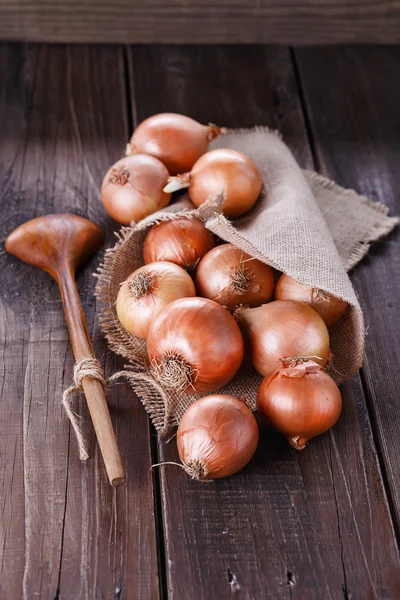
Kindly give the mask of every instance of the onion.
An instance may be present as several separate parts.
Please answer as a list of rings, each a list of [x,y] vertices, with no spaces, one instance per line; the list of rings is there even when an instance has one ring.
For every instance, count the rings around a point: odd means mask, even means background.
[[[343,315],[348,305],[345,301],[326,292],[318,288],[314,288],[300,283],[287,275],[283,274],[278,281],[275,294],[277,300],[295,300],[303,302],[310,306],[321,316],[328,328],[333,326]]]
[[[167,169],[160,161],[153,157],[142,154],[137,154],[117,161],[105,175],[101,188],[101,197],[105,209],[110,216],[120,223],[128,225],[133,221],[138,221],[168,205],[171,195],[163,191],[169,176]]]
[[[290,357],[311,357],[322,366],[326,364],[329,357],[329,335],[325,324],[319,315],[308,305],[299,302],[282,300],[269,303],[256,308],[246,309],[239,309],[236,313],[236,317],[249,340],[253,365],[258,372],[265,376],[279,368],[282,359]]]
[[[165,386],[180,392],[193,393],[210,393],[220,388],[231,380],[238,370],[243,359],[244,349],[243,339],[238,326],[232,316],[220,305],[210,300],[196,297],[177,300],[168,305],[152,323],[149,330],[147,340],[148,353],[154,376]]]
[[[196,479],[210,479],[226,477],[237,472],[245,466],[253,456],[258,444],[259,435],[257,422],[251,411],[244,402],[230,395],[216,394],[202,398],[191,404],[182,417],[177,432],[177,445],[180,458],[187,473]]]
[[[319,365],[312,361],[295,364],[288,367],[283,367],[263,380],[257,395],[257,408],[262,420],[284,435],[292,446],[298,450],[302,450],[309,439],[325,432],[335,424],[341,412],[342,402],[339,389],[331,377],[324,372]]]
[[[196,287],[199,294],[217,302],[230,310],[234,309],[239,305],[244,305],[252,307],[258,306],[269,300],[273,290],[274,285],[272,269],[267,265],[245,253],[231,244],[224,244],[209,251],[199,263],[196,278]]]
[[[226,131],[212,124],[205,126],[186,116],[173,113],[161,113],[148,118],[137,127],[127,147],[127,154],[138,152],[151,155],[159,159],[166,167],[171,175],[185,172],[190,170],[198,159],[207,151],[210,141]]]
[[[195,288],[191,277],[180,266],[167,262],[156,262],[142,267],[133,272],[121,285],[117,298],[116,305],[117,316],[125,329],[133,335],[142,338],[146,338],[150,325],[157,315],[171,302],[179,298],[195,296]]]
[[[228,217],[233,218],[241,216],[252,208],[260,194],[263,182],[259,171],[251,159],[233,149],[216,149],[205,154],[196,162],[191,171],[170,179],[168,184],[163,190],[167,192],[172,192],[185,187],[189,187],[189,196],[197,208],[211,197],[224,193],[225,197],[222,208],[224,214]]]
[[[181,217],[176,219],[166,221],[154,226],[148,233],[143,246],[143,254],[145,263],[163,260],[175,263],[190,271],[196,267],[199,261],[207,252],[213,248],[215,244],[211,232],[207,230],[203,223],[194,218]]]

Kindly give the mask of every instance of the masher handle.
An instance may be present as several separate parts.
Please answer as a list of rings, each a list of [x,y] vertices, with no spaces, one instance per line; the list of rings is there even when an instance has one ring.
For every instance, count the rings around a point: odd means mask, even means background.
[[[124,480],[124,470],[111,419],[102,383],[97,379],[87,376],[82,379],[82,384],[94,428],[110,483],[114,486],[120,485]],[[66,321],[68,326],[74,356],[76,361],[86,358],[92,358],[94,354],[93,348],[75,281],[73,274],[69,265],[60,265],[57,281],[59,285],[62,298]]]

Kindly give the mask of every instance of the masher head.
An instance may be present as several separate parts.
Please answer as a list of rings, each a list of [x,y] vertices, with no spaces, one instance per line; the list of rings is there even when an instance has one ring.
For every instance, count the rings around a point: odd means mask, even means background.
[[[33,219],[19,226],[6,238],[5,247],[7,251],[25,262],[40,268],[56,278],[61,266],[67,266],[73,273],[77,266],[102,246],[104,235],[99,227],[87,219],[72,214],[52,214]]]

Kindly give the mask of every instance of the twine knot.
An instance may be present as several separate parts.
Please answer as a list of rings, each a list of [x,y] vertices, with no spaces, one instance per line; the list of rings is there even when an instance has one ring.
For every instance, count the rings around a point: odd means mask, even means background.
[[[80,460],[84,462],[89,458],[87,444],[81,428],[83,418],[72,409],[72,395],[77,392],[83,392],[82,382],[83,378],[88,377],[99,380],[102,384],[105,387],[122,378],[128,379],[131,382],[136,380],[150,383],[153,381],[152,377],[143,373],[135,373],[130,370],[124,370],[115,373],[106,379],[99,361],[94,357],[90,357],[81,359],[75,363],[73,371],[73,384],[63,392],[62,399],[62,404],[73,428],[78,444]]]
[[[104,385],[106,385],[106,381],[104,377],[102,368],[98,360],[94,357],[83,358],[75,363],[73,373],[73,378],[75,386],[82,392],[82,379],[87,376],[92,378],[97,379]]]
[[[128,380],[132,385],[140,383],[143,383],[156,389],[158,394],[163,400],[166,407],[167,401],[164,391],[151,374],[141,371],[134,370],[138,366],[130,365],[126,365],[124,370],[115,373],[106,379],[104,376],[101,365],[95,357],[90,357],[81,359],[75,363],[73,371],[73,384],[63,392],[62,399],[62,404],[73,428],[78,444],[80,460],[84,461],[88,460],[89,456],[87,448],[87,443],[81,429],[82,417],[71,408],[72,396],[75,392],[83,392],[82,381],[84,377],[90,377],[99,380],[103,386],[107,386],[122,378]],[[166,429],[169,415],[166,415],[165,429]]]
[[[107,385],[101,365],[95,357],[85,357],[75,363],[73,371],[73,379],[74,383],[67,389],[63,392],[62,399],[62,404],[66,412],[74,431],[78,444],[80,460],[84,461],[88,460],[89,456],[87,448],[87,443],[82,432],[81,427],[82,417],[75,412],[71,407],[72,401],[72,396],[75,392],[83,392],[82,381],[84,377],[90,377],[99,380],[103,385]]]

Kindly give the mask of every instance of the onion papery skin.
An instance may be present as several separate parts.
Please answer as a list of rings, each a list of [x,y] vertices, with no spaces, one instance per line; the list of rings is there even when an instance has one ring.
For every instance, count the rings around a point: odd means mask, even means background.
[[[196,288],[200,296],[206,297],[224,306],[229,310],[233,310],[240,305],[255,307],[267,302],[271,297],[274,286],[273,273],[271,267],[252,257],[231,244],[223,244],[209,251],[200,262],[196,274]]]
[[[145,120],[135,129],[128,146],[128,152],[138,152],[151,155],[159,159],[166,167],[171,175],[182,173],[189,171],[200,157],[207,151],[210,141],[226,131],[212,124],[204,125],[186,116],[174,113],[160,113]]]
[[[222,207],[223,214],[230,218],[236,218],[246,213],[253,207],[259,196],[263,185],[261,174],[251,159],[232,149],[216,149],[205,154],[196,162],[189,174],[184,174],[181,178],[183,185],[189,184],[188,191],[190,198],[194,205],[198,207],[211,198],[224,193],[225,197]]]
[[[244,342],[239,328],[233,317],[220,305],[210,300],[196,297],[177,300],[168,305],[151,324],[147,338],[148,354],[154,376],[165,386],[182,393],[212,393],[230,381],[239,369],[244,355]]]
[[[257,407],[261,420],[284,435],[292,446],[298,450],[303,450],[308,440],[325,432],[335,424],[341,412],[342,404],[341,395],[337,384],[317,365],[306,367],[312,363],[307,363],[299,369],[293,368],[282,368],[263,380],[257,395]],[[306,370],[310,368],[310,373]]]
[[[258,425],[254,416],[245,403],[230,395],[216,394],[202,398],[191,404],[182,417],[177,432],[177,443],[179,455],[188,474],[196,479],[215,479],[232,475],[242,469],[252,458],[257,448],[259,437]]]
[[[144,262],[147,263],[158,261],[168,261],[176,264],[189,271],[193,271],[198,264],[201,258],[215,246],[214,239],[211,232],[207,230],[202,222],[194,218],[181,217],[176,219],[165,221],[152,227],[146,237],[143,247],[143,252]]]
[[[328,328],[332,327],[342,317],[346,310],[348,305],[345,301],[330,294],[318,288],[311,287],[300,283],[287,275],[283,274],[278,281],[276,288],[275,296],[277,300],[292,300],[304,302],[310,306],[321,316]]]
[[[249,343],[253,365],[258,372],[265,377],[281,366],[281,360],[287,357],[318,357],[312,359],[324,366],[329,358],[329,334],[326,326],[321,317],[308,305],[300,302],[280,300],[282,301],[274,301],[256,308],[239,309],[235,315],[245,336]]]
[[[169,174],[165,166],[156,158],[142,154],[137,154],[119,160],[111,167],[104,177],[101,188],[101,196],[104,207],[107,212],[113,219],[122,224],[129,225],[132,221],[137,222],[168,205],[172,194],[162,191],[168,180]]]
[[[123,327],[133,335],[145,339],[152,322],[169,303],[179,298],[196,296],[195,286],[189,274],[180,267],[172,263],[159,261],[142,267],[133,272],[121,286],[117,296],[116,307],[117,315]]]

